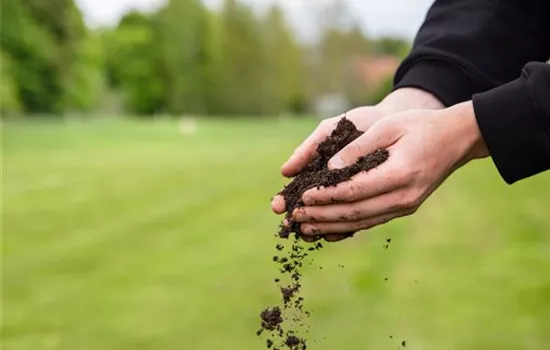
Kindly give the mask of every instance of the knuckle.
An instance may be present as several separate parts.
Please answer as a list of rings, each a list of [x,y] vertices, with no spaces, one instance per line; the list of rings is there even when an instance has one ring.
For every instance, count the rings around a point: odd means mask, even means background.
[[[295,208],[294,216],[296,219],[301,220],[307,219],[310,216],[308,211],[305,207],[301,207],[296,209]]]
[[[313,225],[305,223],[304,223],[300,225],[300,231],[304,234],[309,234],[307,235],[314,233],[315,229]]]
[[[412,174],[411,169],[409,165],[405,160],[399,158],[394,160],[394,165],[392,173],[393,173],[394,181],[395,181],[400,184],[405,184],[412,180]]]
[[[408,216],[413,214],[416,213],[419,208],[419,206],[417,206],[412,208],[411,208],[405,211],[403,216]]]
[[[390,120],[387,119],[387,118],[383,118],[379,120],[372,126],[373,131],[374,131],[378,133],[386,133],[395,128],[395,123]]]
[[[420,205],[422,201],[422,197],[415,191],[407,191],[405,195],[403,197],[401,201],[401,208],[406,210],[407,212],[410,211],[416,210]]]
[[[396,184],[401,185],[406,184],[410,181],[410,177],[411,175],[406,168],[400,167],[399,167],[394,170],[392,175],[390,176],[394,178],[392,179]]]

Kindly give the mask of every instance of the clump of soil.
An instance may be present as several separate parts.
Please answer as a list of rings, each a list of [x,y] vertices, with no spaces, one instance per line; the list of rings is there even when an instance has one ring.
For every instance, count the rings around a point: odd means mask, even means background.
[[[295,234],[289,249],[285,250],[285,245],[279,243],[275,246],[279,255],[273,256],[273,261],[279,265],[280,278],[276,278],[275,282],[281,284],[282,277],[287,276],[287,284],[279,286],[282,298],[282,307],[266,308],[261,313],[261,329],[256,333],[260,335],[265,331],[271,332],[266,344],[268,349],[279,350],[286,348],[293,350],[303,350],[307,349],[305,335],[308,331],[304,320],[311,314],[303,308],[304,299],[300,295],[303,260],[312,252],[320,250],[323,246],[318,242],[306,249],[302,244],[300,225],[292,220],[292,212],[297,208],[303,206],[301,199],[304,192],[312,188],[335,186],[340,183],[348,180],[358,173],[372,169],[386,161],[389,157],[389,151],[380,149],[371,154],[359,158],[356,163],[343,169],[329,170],[327,166],[328,161],[340,150],[360,136],[362,132],[357,130],[354,124],[344,117],[340,120],[332,134],[317,147],[317,158],[311,163],[285,187],[280,193],[285,199],[287,226],[281,224],[277,236],[281,238],[288,238],[293,233]],[[347,236],[353,236],[352,231]]]
[[[319,144],[317,149],[318,157],[288,184],[284,188],[280,193],[285,198],[286,219],[290,222],[289,226],[281,225],[279,233],[280,237],[286,238],[293,232],[300,236],[301,234],[299,224],[291,220],[293,211],[297,208],[303,206],[303,202],[301,200],[303,193],[312,188],[317,188],[335,186],[340,183],[349,180],[355,175],[363,171],[367,171],[376,167],[385,162],[389,157],[389,151],[380,149],[371,154],[359,158],[356,163],[341,169],[329,170],[327,165],[329,160],[338,152],[347,145],[363,134],[362,132],[357,130],[354,124],[346,118],[342,118],[333,132],[326,140]]]
[[[262,328],[269,330],[273,330],[276,329],[279,324],[283,322],[283,320],[281,316],[281,311],[279,307],[274,307],[271,309],[266,309],[261,312],[262,326]]]

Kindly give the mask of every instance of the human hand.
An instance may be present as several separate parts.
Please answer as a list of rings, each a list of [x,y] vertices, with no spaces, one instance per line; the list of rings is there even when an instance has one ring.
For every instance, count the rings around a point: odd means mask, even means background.
[[[377,149],[384,148],[390,152],[389,159],[377,168],[357,175],[349,181],[333,187],[307,190],[302,197],[305,206],[297,209],[293,213],[293,220],[300,222],[302,233],[310,238],[329,235],[336,240],[345,238],[338,234],[371,228],[396,218],[414,213],[431,193],[454,171],[472,159],[486,157],[488,153],[478,128],[471,101],[441,111],[415,110],[399,113],[380,120],[370,127],[367,132],[343,149],[329,161],[329,169],[341,168],[354,163],[359,157],[373,152]]]
[[[414,108],[419,109],[440,109],[444,107],[439,100],[429,93],[415,88],[403,88],[395,91],[390,94],[381,102],[375,106],[363,107],[357,108],[346,113],[346,118],[352,121],[359,130],[364,131],[368,130],[372,125],[381,119],[402,111]],[[296,175],[315,158],[317,145],[330,135],[343,115],[336,117],[324,120],[319,125],[314,131],[294,152],[288,160],[282,167],[281,171],[284,176],[291,177]],[[276,196],[272,202],[272,208],[275,213],[280,214],[284,213],[285,209],[284,199],[280,196]],[[324,238],[329,241],[336,241],[345,237],[338,234],[336,235],[326,235]],[[302,237],[306,240],[313,241],[308,237]]]

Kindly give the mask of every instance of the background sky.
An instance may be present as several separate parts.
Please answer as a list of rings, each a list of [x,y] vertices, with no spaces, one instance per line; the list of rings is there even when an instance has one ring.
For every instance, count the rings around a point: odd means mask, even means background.
[[[344,0],[355,13],[357,18],[361,19],[361,24],[367,33],[374,36],[385,35],[396,35],[412,39],[421,23],[426,12],[433,0]],[[121,15],[130,9],[150,10],[159,6],[165,0],[75,0],[84,13],[87,23],[93,27],[101,25],[111,25],[116,24]],[[315,36],[311,7],[320,2],[328,3],[334,0],[244,0],[260,9],[273,2],[277,2],[282,5],[292,22],[299,30],[302,36],[307,37]],[[212,6],[217,6],[222,0],[206,0],[206,3]]]

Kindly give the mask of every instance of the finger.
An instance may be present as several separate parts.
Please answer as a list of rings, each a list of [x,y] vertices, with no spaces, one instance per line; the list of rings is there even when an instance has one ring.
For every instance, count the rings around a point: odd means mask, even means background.
[[[284,198],[280,195],[276,195],[272,200],[271,205],[272,211],[276,213],[277,214],[282,214],[286,211]]]
[[[372,228],[385,223],[396,218],[412,214],[408,211],[401,211],[379,216],[377,217],[359,221],[337,222],[313,223],[305,223],[301,225],[301,230],[304,235],[323,235],[338,234],[358,231]]]
[[[347,239],[353,237],[353,233],[348,233],[350,234],[330,234],[326,235],[323,237],[325,241],[330,242],[336,242]]]
[[[312,235],[314,236],[308,235],[301,235],[300,238],[301,239],[306,242],[309,243],[313,243],[321,239],[322,237],[319,235]]]
[[[315,242],[321,239],[323,237],[319,235],[305,235],[301,234],[300,236],[299,234],[299,238],[306,242],[311,243]],[[284,219],[282,223],[283,226],[288,227],[290,226],[289,220],[288,219]]]
[[[412,205],[416,198],[411,190],[396,190],[364,200],[348,203],[342,203],[325,205],[307,206],[296,209],[293,213],[293,219],[298,222],[334,222],[357,221],[374,217],[400,210],[408,209],[408,205]]]
[[[376,168],[372,169],[367,172],[362,172],[352,177],[349,181],[343,182],[335,186],[310,189],[303,194],[302,200],[306,206],[322,205],[341,202],[353,202],[370,198],[398,189],[406,185],[409,180],[404,176],[398,156],[390,156],[390,159]]]
[[[281,171],[282,174],[287,177],[291,177],[296,175],[308,164],[315,158],[317,146],[330,135],[336,124],[340,118],[336,116],[336,118],[327,119],[320,123],[310,136],[299,146],[296,149],[286,163],[282,166]]]
[[[359,157],[373,153],[378,149],[384,149],[394,144],[401,135],[398,133],[398,129],[392,125],[382,120],[375,124],[361,136],[346,146],[330,159],[328,163],[329,169],[340,169],[355,163]]]

